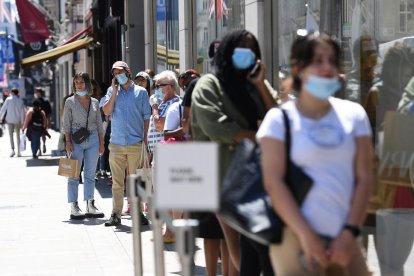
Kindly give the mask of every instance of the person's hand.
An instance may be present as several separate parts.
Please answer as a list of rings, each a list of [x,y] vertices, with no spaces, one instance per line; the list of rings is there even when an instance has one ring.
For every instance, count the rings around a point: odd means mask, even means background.
[[[155,121],[159,122],[159,115],[157,114],[153,116]]]
[[[68,153],[72,153],[73,151],[73,146],[71,142],[66,141],[66,150]]]
[[[104,144],[101,143],[99,146],[99,155],[102,156],[104,154],[105,150]]]
[[[340,234],[332,243],[328,251],[328,257],[330,258],[330,262],[344,267],[348,266],[351,260],[352,256],[355,251],[356,241],[355,243],[355,238],[350,232],[346,230],[342,230]]]
[[[118,83],[115,77],[114,78],[113,76],[111,85],[113,89],[113,92],[116,91],[117,86],[118,88]]]
[[[328,260],[322,239],[313,231],[309,231],[298,237],[303,251],[305,260],[306,268],[309,272],[314,270],[314,265],[315,261],[322,267],[326,267],[328,263]]]
[[[258,60],[255,62],[259,64],[259,67],[256,72],[253,76],[250,75],[250,71],[247,75],[247,79],[250,83],[256,87],[261,86],[259,85],[264,85],[265,69],[265,65],[260,61],[262,60]]]

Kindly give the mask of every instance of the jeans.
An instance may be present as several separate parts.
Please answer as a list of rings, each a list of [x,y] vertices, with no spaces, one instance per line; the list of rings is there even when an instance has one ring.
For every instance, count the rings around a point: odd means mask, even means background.
[[[40,147],[40,143],[41,133],[39,132],[33,131],[31,134],[32,138],[31,139],[31,145],[32,155],[35,157]]]
[[[9,134],[11,149],[13,150],[15,149],[13,135],[14,131],[16,133],[17,147],[17,151],[20,152],[19,146],[20,144],[20,124],[13,124],[9,123],[7,124],[8,126]]]
[[[76,144],[72,139],[73,151],[70,159],[79,160],[80,165],[84,160],[84,200],[94,199],[95,181],[95,171],[99,155],[99,137],[97,131],[92,131],[89,137],[81,144]],[[68,178],[68,202],[70,203],[78,201],[78,195],[79,177],[74,178]]]

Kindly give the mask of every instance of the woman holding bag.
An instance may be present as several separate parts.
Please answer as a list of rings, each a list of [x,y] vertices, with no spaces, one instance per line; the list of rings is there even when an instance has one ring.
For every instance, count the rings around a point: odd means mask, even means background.
[[[341,88],[338,76],[340,65],[340,49],[338,44],[327,35],[315,33],[295,39],[291,52],[291,68],[294,89],[300,93],[297,100],[288,102],[280,107],[287,112],[291,133],[291,149],[289,154],[285,149],[285,127],[282,110],[274,108],[268,112],[256,136],[261,148],[264,185],[269,195],[274,209],[286,223],[282,243],[270,246],[270,255],[273,267],[278,275],[369,275],[357,238],[360,233],[360,228],[364,221],[372,179],[372,170],[373,150],[371,142],[371,130],[365,110],[359,104],[331,97]],[[313,180],[313,185],[300,208],[294,200],[292,194],[283,181],[286,170],[286,154],[290,155],[292,162],[301,167]]]
[[[80,72],[74,75],[72,86],[72,91],[74,95],[68,98],[65,103],[63,128],[65,133],[66,145],[66,150],[72,159],[78,160],[80,165],[84,159],[84,200],[87,201],[85,214],[82,212],[78,204],[78,194],[79,178],[68,178],[68,201],[71,205],[71,219],[82,219],[86,217],[102,218],[105,215],[97,209],[94,203],[94,199],[95,181],[94,177],[99,155],[104,154],[104,137],[102,121],[99,106],[98,100],[91,97],[92,91],[92,85],[88,74]]]

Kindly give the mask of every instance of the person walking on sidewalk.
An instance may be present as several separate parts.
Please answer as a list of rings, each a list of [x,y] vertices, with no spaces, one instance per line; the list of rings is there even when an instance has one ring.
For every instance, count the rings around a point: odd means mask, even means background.
[[[87,217],[101,218],[105,216],[95,205],[94,197],[95,185],[95,172],[99,155],[104,154],[104,135],[99,103],[97,99],[90,97],[92,93],[92,85],[88,74],[80,72],[75,74],[72,84],[72,91],[75,93],[65,101],[63,127],[65,133],[66,145],[66,150],[72,159],[76,159],[80,163],[84,160],[84,199],[87,203],[85,213],[82,212],[78,204],[78,194],[79,178],[68,178],[68,201],[71,205],[71,219],[83,219]],[[85,140],[81,141],[77,139],[79,132],[84,131]]]
[[[52,109],[49,101],[44,98],[44,91],[41,87],[37,87],[36,89],[35,87],[35,98],[40,101],[41,105],[41,109],[45,112],[46,116],[46,121],[47,121],[45,130],[46,129],[49,127],[51,115],[52,113]],[[46,153],[46,136],[48,136],[44,133],[42,133],[42,138],[43,146],[42,151],[38,151],[40,156],[42,152],[45,153]]]
[[[109,148],[110,152],[109,161],[112,174],[112,181],[113,207],[111,216],[104,226],[115,226],[121,224],[121,216],[124,198],[124,187],[125,171],[127,170],[129,174],[133,174],[140,165],[142,148],[147,145],[146,137],[148,129],[151,110],[147,91],[142,87],[134,84],[132,80],[129,66],[124,61],[116,61],[112,67],[112,73],[113,77],[111,86],[108,90],[103,107],[104,114],[112,116],[112,129]]]
[[[13,136],[14,131],[16,133],[17,147],[17,156],[19,157],[21,156],[19,147],[20,143],[20,129],[22,128],[25,118],[25,107],[23,101],[18,97],[18,93],[19,93],[18,89],[12,89],[11,94],[5,101],[0,111],[0,118],[6,117],[4,118],[8,126],[10,138],[11,152],[10,157],[13,157],[15,154],[15,148]]]
[[[31,143],[32,155],[34,159],[38,159],[37,153],[40,147],[40,140],[41,136],[45,129],[47,124],[45,112],[41,108],[41,102],[36,99],[33,103],[33,107],[27,112],[23,129],[23,131],[27,129],[26,134],[27,138]]]

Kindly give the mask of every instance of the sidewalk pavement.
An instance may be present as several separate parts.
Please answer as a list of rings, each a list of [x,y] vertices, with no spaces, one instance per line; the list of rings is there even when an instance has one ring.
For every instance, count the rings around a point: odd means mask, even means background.
[[[15,157],[9,158],[10,148],[7,130],[4,136],[0,138],[0,219],[1,223],[0,232],[0,264],[2,276],[17,275],[37,275],[41,276],[54,275],[134,275],[131,226],[132,222],[129,216],[122,217],[122,227],[104,227],[104,222],[109,218],[112,206],[111,189],[103,178],[97,182],[95,194],[96,204],[105,214],[105,218],[99,219],[86,219],[82,221],[73,221],[69,220],[70,212],[70,207],[67,201],[67,193],[66,178],[57,175],[58,163],[59,158],[50,156],[50,151],[57,148],[59,133],[50,130],[52,138],[47,140],[47,153],[37,160],[31,159],[30,143],[27,144],[27,149],[20,158]],[[142,244],[144,275],[155,275],[153,251],[152,232],[148,226],[144,226],[141,234]],[[165,245],[164,250],[166,275],[179,275],[181,270],[178,257],[174,245]],[[205,265],[202,239],[197,239],[196,244],[195,265],[196,263],[195,275],[205,275]],[[377,256],[374,248],[372,236],[370,237],[368,252],[368,264],[375,275],[380,275]],[[406,274],[414,271],[413,264],[414,253],[406,263]],[[79,200],[81,209],[86,209],[83,200],[83,185],[80,185]]]
[[[97,183],[95,194],[96,205],[105,213],[105,218],[99,219],[86,219],[82,221],[73,221],[69,220],[70,212],[70,207],[67,201],[67,193],[66,178],[57,175],[59,157],[50,156],[51,151],[57,148],[59,133],[50,130],[52,138],[47,140],[47,152],[36,161],[31,158],[30,142],[27,143],[27,150],[22,153],[22,157],[9,158],[10,150],[9,138],[7,130],[4,136],[0,138],[0,222],[0,275],[37,275],[41,276],[52,275],[134,275],[131,226],[133,222],[129,216],[122,217],[122,227],[104,227],[104,222],[109,218],[112,206],[111,189],[103,178]],[[152,232],[148,226],[143,226],[142,234],[144,275],[155,275],[153,251]],[[174,245],[166,245],[164,250],[166,275],[175,275],[180,274],[181,269]],[[196,275],[205,275],[203,244],[201,239],[197,239],[196,266]],[[79,196],[79,204],[82,210],[86,210],[83,198],[83,185],[80,185]]]

